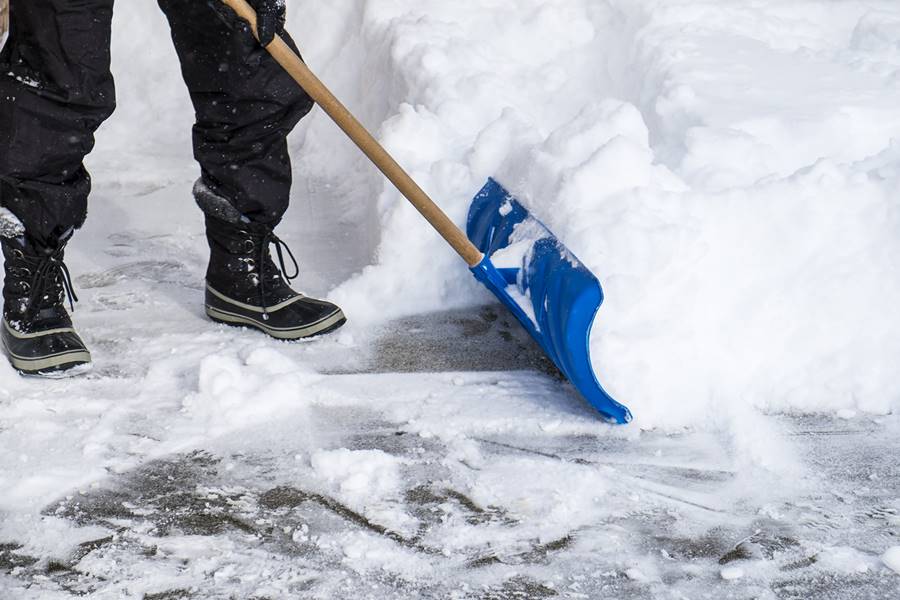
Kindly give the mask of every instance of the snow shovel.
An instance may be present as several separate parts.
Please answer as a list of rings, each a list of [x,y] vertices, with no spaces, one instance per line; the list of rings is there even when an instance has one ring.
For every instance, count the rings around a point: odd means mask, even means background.
[[[596,378],[590,359],[589,338],[594,318],[603,300],[603,293],[598,279],[542,224],[498,182],[491,179],[474,199],[468,218],[468,237],[456,226],[334,95],[326,87],[280,37],[276,36],[266,49],[274,58],[351,139],[466,262],[472,272],[516,317],[558,367],[591,405],[609,421],[623,424],[632,421],[631,412],[605,392]],[[256,14],[245,0],[221,0],[257,32]]]

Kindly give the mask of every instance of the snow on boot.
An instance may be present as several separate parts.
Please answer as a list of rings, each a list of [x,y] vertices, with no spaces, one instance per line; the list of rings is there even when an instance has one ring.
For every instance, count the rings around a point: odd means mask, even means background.
[[[340,308],[332,303],[307,297],[291,289],[287,282],[299,275],[298,265],[289,249],[268,226],[253,223],[243,219],[236,224],[206,215],[207,237],[211,252],[207,275],[206,314],[215,321],[231,325],[254,327],[278,339],[293,340],[325,334],[342,326],[347,320]],[[294,267],[291,276],[286,273],[285,254],[289,257]],[[280,267],[276,265],[270,252],[270,245],[275,247]]]
[[[76,299],[68,270],[64,263],[64,241],[55,248],[40,246],[24,235],[17,238],[4,238],[0,240],[5,261],[3,326],[0,335],[9,360],[13,367],[25,375],[62,376],[80,372],[91,363],[91,355],[75,330],[64,304],[66,297],[71,305]]]

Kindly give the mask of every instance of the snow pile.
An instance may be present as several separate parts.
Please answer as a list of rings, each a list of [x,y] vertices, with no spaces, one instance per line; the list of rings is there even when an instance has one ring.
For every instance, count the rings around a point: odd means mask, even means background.
[[[243,360],[238,356],[219,352],[204,358],[200,364],[198,391],[189,395],[183,402],[183,412],[188,418],[189,428],[202,430],[211,437],[219,437],[233,430],[242,429],[277,418],[280,411],[295,415],[310,401],[310,385],[322,377],[303,372],[303,365],[272,349],[263,347],[251,350]]]
[[[895,2],[816,3],[798,0],[745,4],[710,0],[615,2],[525,0],[494,3],[376,0],[342,7],[342,17],[359,19],[356,27],[329,22],[335,35],[352,35],[346,47],[336,47],[325,30],[300,36],[311,56],[391,150],[458,223],[463,223],[469,201],[490,174],[498,176],[601,278],[608,298],[595,326],[594,362],[603,385],[634,410],[641,425],[674,427],[703,421],[709,412],[737,403],[774,411],[860,410],[881,415],[896,409],[900,392],[891,371],[900,356],[900,322],[894,315],[900,292],[896,271],[900,148],[893,141],[900,133],[900,70],[895,34],[900,14]],[[381,239],[376,263],[334,292],[356,320],[368,320],[489,300],[456,258],[387,184],[369,179],[377,204]],[[336,142],[317,133],[298,146],[311,165],[318,165]],[[347,82],[348,48],[361,51],[355,61],[365,69],[355,88]],[[293,23],[319,9],[298,3]]]

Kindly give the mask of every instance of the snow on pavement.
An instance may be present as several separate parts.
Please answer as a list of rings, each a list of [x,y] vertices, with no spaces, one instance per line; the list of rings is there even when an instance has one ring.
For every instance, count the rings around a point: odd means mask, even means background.
[[[281,230],[302,257],[305,290],[341,300],[352,322],[333,337],[290,345],[207,322],[200,304],[206,253],[201,217],[188,196],[197,170],[190,160],[191,113],[161,16],[153,5],[118,10],[115,56],[121,109],[103,129],[90,162],[96,185],[88,224],[73,242],[69,261],[81,300],[75,318],[95,356],[95,371],[83,378],[48,382],[22,378],[0,366],[0,593],[3,598],[615,598],[886,598],[896,593],[900,501],[898,392],[893,375],[898,347],[897,209],[900,115],[900,9],[889,1],[535,0],[464,1],[350,0],[328,4],[302,0],[289,5],[292,30],[307,58],[458,222],[485,177],[496,174],[600,276],[608,296],[595,328],[594,357],[601,381],[637,413],[634,427],[605,426],[547,364],[527,337],[470,277],[464,267],[318,112],[292,138],[297,172],[293,206]]]

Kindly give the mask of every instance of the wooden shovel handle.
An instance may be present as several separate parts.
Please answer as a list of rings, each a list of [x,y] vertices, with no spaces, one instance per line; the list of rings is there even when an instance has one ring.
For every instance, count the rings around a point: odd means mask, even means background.
[[[461,231],[338,99],[330,91],[283,40],[278,35],[266,48],[273,57],[385,175],[434,228],[472,268],[483,261],[483,255],[468,239],[465,234]],[[241,18],[249,23],[255,35],[257,30],[257,19],[255,11],[245,0],[221,0]]]
[[[1,39],[8,30],[9,22],[9,5],[8,0],[0,0],[0,37]]]

